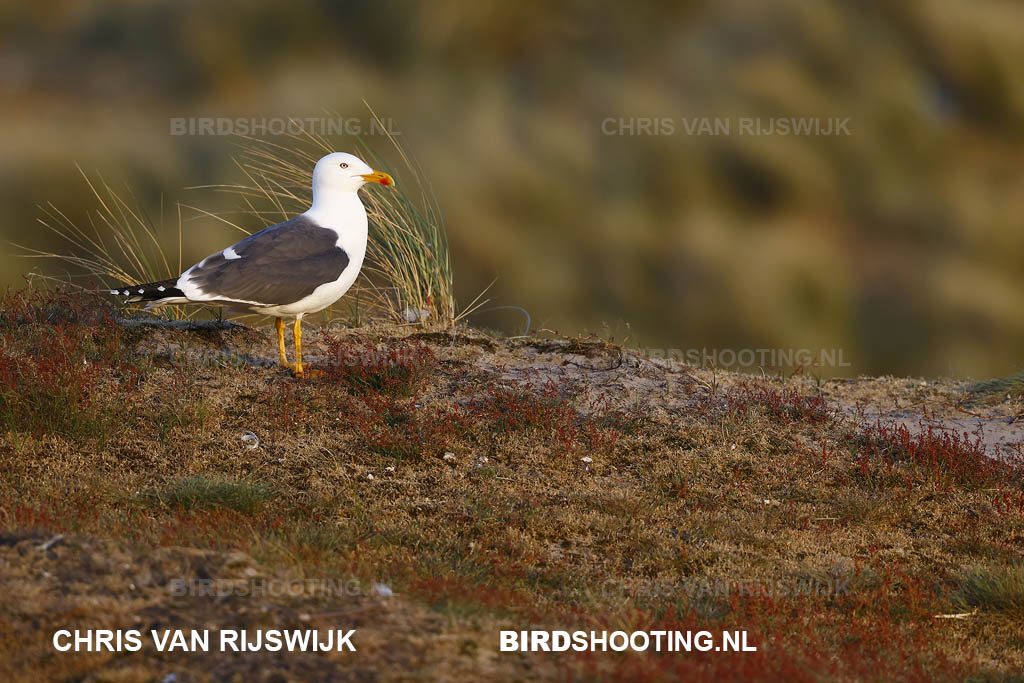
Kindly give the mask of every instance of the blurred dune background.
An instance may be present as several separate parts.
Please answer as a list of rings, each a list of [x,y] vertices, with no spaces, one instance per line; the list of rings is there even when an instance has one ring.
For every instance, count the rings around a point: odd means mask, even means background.
[[[369,124],[364,99],[396,128],[429,177],[446,217],[460,299],[466,304],[497,275],[492,303],[527,308],[535,324],[573,333],[610,331],[630,345],[660,349],[841,349],[849,367],[815,369],[819,374],[1004,375],[1020,369],[1024,336],[1024,4],[1010,0],[885,0],[857,2],[526,2],[335,3],[57,1],[0,7],[0,257],[3,285],[21,285],[23,273],[41,264],[17,258],[8,240],[43,248],[58,246],[38,225],[39,205],[50,201],[74,220],[96,205],[75,166],[132,190],[150,215],[177,240],[177,200],[212,211],[237,208],[232,197],[187,186],[241,181],[231,136],[170,134],[172,117],[322,117],[328,111]],[[787,118],[848,120],[849,135],[741,135],[738,121]],[[184,224],[186,265],[238,235],[212,219],[192,214]],[[523,326],[520,314],[501,308],[474,316],[470,321],[514,333]],[[683,125],[704,119],[730,121],[731,133],[712,135]],[[368,144],[386,151],[386,138],[369,136]]]

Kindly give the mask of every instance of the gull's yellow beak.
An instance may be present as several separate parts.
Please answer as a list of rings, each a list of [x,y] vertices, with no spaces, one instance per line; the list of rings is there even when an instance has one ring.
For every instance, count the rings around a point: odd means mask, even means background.
[[[395,184],[393,179],[389,174],[375,170],[373,173],[361,175],[361,176],[366,182],[373,183],[378,183],[385,186],[392,186]]]

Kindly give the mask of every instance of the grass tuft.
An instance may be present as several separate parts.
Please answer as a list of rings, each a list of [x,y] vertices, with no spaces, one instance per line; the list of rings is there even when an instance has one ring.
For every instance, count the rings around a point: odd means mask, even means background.
[[[167,505],[180,507],[186,510],[201,509],[227,509],[245,513],[254,513],[264,504],[273,498],[273,492],[267,485],[249,481],[235,481],[204,475],[194,475],[175,481],[152,494],[154,498]]]
[[[969,386],[966,391],[974,401],[990,399],[1003,400],[1007,395],[1024,396],[1024,371],[1002,378],[996,378],[979,381]]]
[[[987,567],[979,566],[973,567],[963,573],[957,598],[964,606],[980,608],[986,610],[1010,613],[1015,616],[1024,617],[1024,564],[1000,567]]]

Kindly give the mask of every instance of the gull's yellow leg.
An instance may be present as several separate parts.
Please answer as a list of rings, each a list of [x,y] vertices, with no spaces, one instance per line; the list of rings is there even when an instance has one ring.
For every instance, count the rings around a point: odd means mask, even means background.
[[[294,340],[296,361],[292,368],[296,376],[302,377],[304,373],[301,357],[301,340],[302,336],[301,327],[301,317],[297,317],[294,324],[293,329]]]
[[[291,368],[292,366],[288,360],[288,355],[285,351],[285,322],[280,317],[275,319],[273,324],[275,328],[278,328],[278,350],[281,351],[281,364],[287,368]]]
[[[281,318],[277,318],[275,322],[276,331],[277,331],[280,360],[281,365],[294,371],[297,365],[290,363],[287,359],[285,341],[285,323]]]

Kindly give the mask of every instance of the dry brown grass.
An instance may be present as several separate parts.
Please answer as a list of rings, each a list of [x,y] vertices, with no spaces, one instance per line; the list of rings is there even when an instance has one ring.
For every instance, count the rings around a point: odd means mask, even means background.
[[[180,680],[278,673],[288,678],[402,676],[420,666],[425,678],[550,678],[893,679],[1005,678],[1024,666],[1024,627],[1013,607],[1017,583],[978,582],[1020,564],[1024,534],[1024,493],[1019,468],[964,470],[950,480],[921,457],[889,457],[889,450],[870,450],[862,426],[822,401],[811,382],[716,375],[644,361],[613,345],[539,339],[496,340],[465,329],[454,337],[379,325],[356,333],[334,329],[308,333],[310,355],[332,372],[304,383],[261,361],[275,358],[271,336],[243,329],[112,331],[125,341],[124,362],[141,368],[131,400],[117,403],[119,419],[104,435],[43,433],[11,428],[0,435],[0,635],[0,670],[15,678],[91,676],[135,681],[176,671]],[[351,658],[219,655],[161,657],[152,652],[115,656],[57,656],[48,641],[55,627],[276,627],[311,624],[357,627],[366,652]],[[748,629],[759,652],[730,655],[514,655],[497,652],[499,628],[677,628]],[[356,595],[175,597],[168,588],[173,580],[203,577],[231,580],[273,576],[355,581]],[[5,345],[26,335],[71,333],[47,322],[22,320],[1,329]],[[827,385],[829,392],[857,395],[861,384]],[[892,395],[911,396],[896,382],[874,382]],[[385,582],[396,594],[388,599],[372,593],[373,582]],[[250,451],[240,439],[247,429],[258,434],[259,447]],[[59,533],[66,537],[45,551],[39,546]],[[95,401],[118,400],[117,393],[96,393]],[[935,618],[977,609],[965,618]]]

